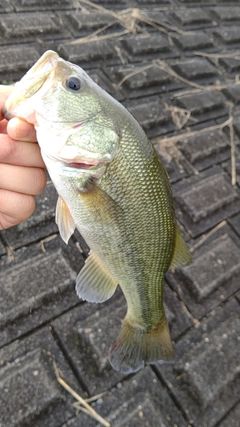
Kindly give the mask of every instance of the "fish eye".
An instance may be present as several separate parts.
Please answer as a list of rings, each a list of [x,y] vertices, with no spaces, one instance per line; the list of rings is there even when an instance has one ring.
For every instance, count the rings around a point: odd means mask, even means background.
[[[66,81],[66,88],[70,90],[71,91],[77,92],[78,91],[81,89],[81,82],[79,78],[74,76],[70,76]]]

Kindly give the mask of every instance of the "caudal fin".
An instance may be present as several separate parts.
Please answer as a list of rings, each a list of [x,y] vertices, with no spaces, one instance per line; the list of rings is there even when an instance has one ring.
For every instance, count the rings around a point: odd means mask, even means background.
[[[128,321],[127,318],[125,318],[120,332],[115,343],[110,350],[109,359],[112,366],[115,370],[124,374],[129,374],[137,371],[144,367],[145,364],[161,363],[174,357],[174,351],[169,332],[168,322],[164,316],[155,328],[147,332],[141,328],[132,326]]]

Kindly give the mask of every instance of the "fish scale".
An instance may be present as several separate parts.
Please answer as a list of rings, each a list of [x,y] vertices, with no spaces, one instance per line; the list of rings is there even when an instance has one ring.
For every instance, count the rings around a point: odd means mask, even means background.
[[[121,243],[121,248],[117,247],[113,263],[113,249],[109,244],[114,237],[114,230],[108,229],[111,235],[107,234],[105,242],[101,241],[101,249],[97,251],[94,240],[97,230],[93,229],[90,234],[84,236],[87,241],[91,242],[90,246],[95,248],[97,254],[102,260],[102,254],[106,255],[106,247],[110,249],[110,258],[106,263],[111,266],[111,272],[117,278],[128,301],[128,315],[135,318],[139,324],[156,326],[163,312],[162,297],[163,275],[168,268],[172,257],[175,237],[173,231],[175,224],[172,206],[162,214],[163,206],[169,198],[170,190],[169,186],[164,187],[159,179],[159,171],[160,165],[151,146],[149,150],[153,158],[147,170],[145,155],[136,159],[135,152],[130,144],[122,144],[122,162],[136,165],[131,175],[132,190],[122,191],[125,187],[129,187],[129,175],[121,172],[127,169],[117,157],[109,168],[109,172],[101,183],[101,188],[108,194],[113,197],[119,194],[118,202],[126,214],[118,219],[117,225],[121,238],[115,240]],[[111,192],[112,188],[111,176],[118,173],[117,168],[121,171],[118,181],[118,188]],[[142,295],[138,314],[136,308],[136,296],[140,291]],[[151,234],[151,230],[158,230],[163,239],[160,246],[158,234]],[[104,218],[109,209],[107,205],[102,207],[102,217]],[[82,218],[81,224],[89,221],[88,217]],[[98,209],[95,218],[100,217],[100,213]],[[128,129],[128,140],[131,140],[130,131]],[[124,252],[124,246],[129,248]],[[166,257],[166,250],[170,251]],[[115,161],[119,167],[116,168]],[[125,236],[128,229],[129,234]],[[125,199],[122,193],[126,194]],[[132,282],[129,288],[129,281]],[[143,177],[140,181],[139,176]],[[121,260],[117,257],[118,253]]]
[[[67,243],[75,228],[79,230],[92,250],[76,280],[76,290],[79,297],[90,302],[103,302],[112,296],[119,283],[127,301],[127,312],[118,336],[110,350],[109,361],[116,370],[125,374],[134,372],[151,363],[161,363],[174,357],[174,352],[163,307],[163,284],[164,274],[168,269],[191,262],[191,256],[177,226],[168,176],[155,151],[138,123],[124,107],[92,81],[81,68],[62,59],[54,51],[47,51],[16,86],[5,104],[4,113],[6,118],[21,117],[34,124],[43,159],[59,196],[56,211],[56,219],[62,239]]]

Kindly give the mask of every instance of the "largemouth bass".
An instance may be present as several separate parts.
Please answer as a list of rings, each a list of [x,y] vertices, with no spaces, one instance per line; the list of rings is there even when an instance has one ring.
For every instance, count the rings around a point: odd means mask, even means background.
[[[127,313],[118,336],[110,351],[109,360],[114,369],[125,374],[137,371],[146,364],[156,363],[173,358],[174,353],[163,305],[163,287],[164,273],[169,269],[191,262],[191,256],[176,223],[172,195],[168,176],[153,147],[138,123],[125,108],[97,85],[81,68],[62,59],[54,51],[47,51],[16,85],[4,108],[5,118],[20,117],[35,125],[43,159],[59,196],[56,211],[56,220],[61,236],[67,244],[76,226],[92,250],[77,278],[76,291],[81,299],[91,302],[103,302],[112,296],[119,283],[127,301]]]

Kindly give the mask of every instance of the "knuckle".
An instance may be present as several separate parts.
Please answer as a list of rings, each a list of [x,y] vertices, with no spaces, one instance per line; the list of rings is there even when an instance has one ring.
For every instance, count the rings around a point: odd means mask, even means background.
[[[36,204],[35,200],[33,196],[25,195],[24,196],[22,199],[22,208],[21,212],[22,216],[21,220],[23,221],[30,217],[33,213],[35,209]]]
[[[15,217],[17,214],[17,217],[18,223],[22,222],[30,217],[34,211],[36,205],[34,197],[30,195],[18,193],[15,193],[15,202],[18,206],[14,209]]]
[[[34,197],[29,195],[24,194],[16,193],[16,202],[18,203],[17,210],[15,210],[15,214],[13,215],[15,218],[15,223],[18,224],[28,219],[33,213],[35,209],[36,205],[36,203]]]
[[[13,140],[12,140],[6,135],[2,135],[1,138],[2,138],[0,146],[0,161],[2,162],[7,161],[14,157],[15,152],[16,148],[16,145]]]
[[[44,170],[40,168],[39,168],[35,170],[35,190],[34,195],[38,195],[41,194],[44,189],[45,188],[47,179],[46,174]]]
[[[24,194],[5,190],[0,190],[0,230],[3,230],[21,223],[30,217],[33,213],[36,205],[34,197],[29,195]]]

